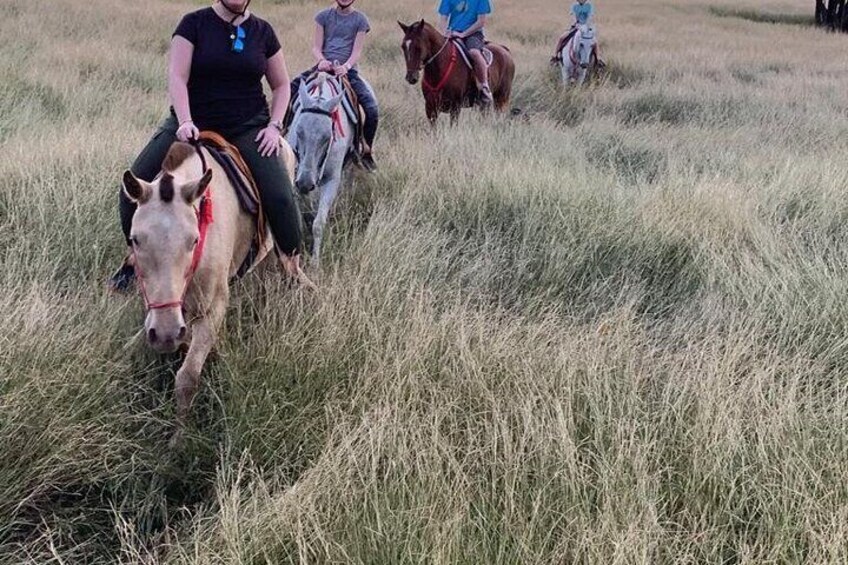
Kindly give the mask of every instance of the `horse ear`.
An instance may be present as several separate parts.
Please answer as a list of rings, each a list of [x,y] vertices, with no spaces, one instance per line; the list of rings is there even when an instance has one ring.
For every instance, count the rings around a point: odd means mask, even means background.
[[[131,200],[137,204],[142,204],[149,200],[152,191],[149,185],[140,180],[133,175],[131,171],[127,170],[123,173],[122,183],[124,192]]]
[[[398,20],[397,22],[398,24],[405,34],[409,32],[410,28],[411,27],[407,25]]]
[[[207,169],[199,181],[185,185],[182,190],[182,194],[184,199],[188,204],[192,204],[197,200],[202,197],[208,187],[213,175],[212,169]]]
[[[426,23],[424,18],[423,18],[418,22],[416,23],[417,27],[423,29]]]
[[[340,94],[328,100],[320,102],[319,105],[320,108],[325,111],[330,112],[334,111],[340,103],[343,97],[343,94]]]
[[[310,107],[313,100],[311,96],[305,83],[305,80],[301,80],[299,86],[298,97],[301,103],[305,107]]]

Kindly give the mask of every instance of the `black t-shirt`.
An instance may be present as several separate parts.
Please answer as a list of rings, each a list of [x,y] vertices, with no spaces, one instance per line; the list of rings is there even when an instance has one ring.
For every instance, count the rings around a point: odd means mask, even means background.
[[[268,108],[262,87],[262,79],[266,72],[268,59],[280,51],[280,44],[270,24],[252,14],[241,26],[245,33],[244,46],[242,52],[233,52],[231,38],[234,28],[218,16],[212,8],[208,7],[188,14],[180,22],[174,33],[193,43],[194,48],[188,85],[189,104],[193,120],[199,129],[219,130],[237,126]]]

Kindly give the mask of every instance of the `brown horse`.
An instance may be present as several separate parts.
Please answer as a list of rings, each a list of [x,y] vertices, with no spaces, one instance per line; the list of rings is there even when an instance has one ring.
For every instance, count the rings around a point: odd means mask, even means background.
[[[456,121],[462,107],[473,107],[479,96],[473,71],[465,65],[456,45],[423,19],[409,26],[398,22],[404,33],[402,45],[407,67],[406,80],[413,85],[417,83],[423,71],[422,90],[425,100],[425,109],[428,118],[434,125],[440,112],[449,113],[452,124]],[[515,65],[509,50],[501,45],[489,43],[488,47],[494,56],[488,72],[496,112],[508,110],[515,71]]]
[[[188,350],[182,365],[176,375],[175,390],[178,425],[174,440],[179,441],[193,398],[199,387],[201,369],[212,348],[225,314],[229,298],[229,281],[236,273],[249,251],[257,229],[255,219],[243,210],[225,171],[204,148],[176,141],[171,147],[163,163],[161,172],[151,183],[143,182],[127,170],[123,176],[123,190],[137,205],[131,228],[131,239],[138,282],[146,307],[144,330],[149,343],[157,352],[168,353],[188,344]],[[288,144],[283,143],[282,154],[290,175],[294,173],[294,156]],[[268,237],[256,263],[267,255],[272,239]]]

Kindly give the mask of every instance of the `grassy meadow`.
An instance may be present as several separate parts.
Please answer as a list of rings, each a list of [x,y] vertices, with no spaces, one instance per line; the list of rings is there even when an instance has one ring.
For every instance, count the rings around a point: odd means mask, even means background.
[[[419,88],[406,85],[397,19],[431,18],[436,0],[359,0],[373,23],[363,71],[378,91],[384,118],[377,146],[378,175],[352,174],[333,218],[316,293],[287,287],[275,272],[237,282],[216,358],[207,364],[185,446],[169,450],[176,359],[157,357],[135,338],[143,318],[138,296],[109,296],[102,285],[123,255],[115,198],[120,176],[166,112],[165,65],[170,34],[183,13],[209,3],[199,0],[3,0],[0,24],[0,489],[0,563],[267,564],[287,563],[436,564],[763,564],[848,562],[848,176],[844,147],[848,134],[848,37],[812,28],[813,0],[595,0],[602,50],[610,68],[604,83],[566,93],[547,64],[555,37],[566,25],[569,1],[499,0],[489,36],[510,46],[517,60],[516,117],[487,119],[465,111],[457,128],[428,128]],[[307,67],[312,14],[328,1],[253,0],[252,9],[275,25],[293,73]]]

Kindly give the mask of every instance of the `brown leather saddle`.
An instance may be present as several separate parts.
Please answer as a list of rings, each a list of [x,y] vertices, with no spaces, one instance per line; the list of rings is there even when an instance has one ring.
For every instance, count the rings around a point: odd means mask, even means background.
[[[237,148],[228,142],[218,133],[211,131],[201,131],[199,140],[226,173],[229,181],[235,191],[237,199],[242,210],[255,218],[256,226],[253,244],[248,255],[238,271],[237,276],[242,276],[264,257],[270,247],[270,234],[261,202],[258,186],[251,172]]]

